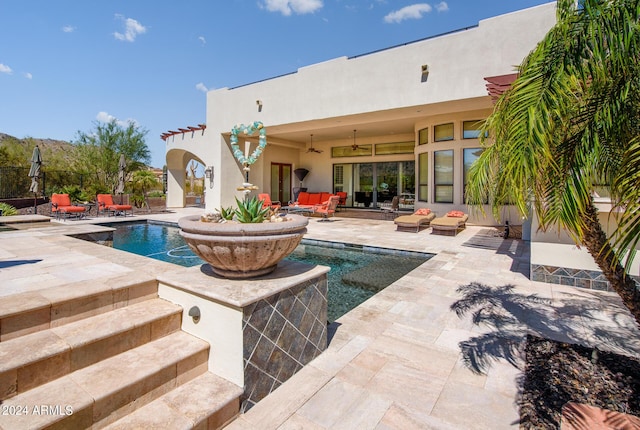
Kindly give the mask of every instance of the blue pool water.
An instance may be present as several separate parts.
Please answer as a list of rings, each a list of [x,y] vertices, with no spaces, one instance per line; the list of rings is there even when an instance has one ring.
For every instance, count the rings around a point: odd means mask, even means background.
[[[328,320],[332,322],[421,264],[431,257],[427,254],[394,252],[388,250],[350,246],[342,244],[330,244],[304,240],[286,259],[317,265],[329,266],[331,270],[328,274]],[[178,227],[156,224],[136,223],[134,224],[115,224],[109,225],[115,228],[113,244],[114,248],[188,267],[205,263],[189,249],[180,235]]]

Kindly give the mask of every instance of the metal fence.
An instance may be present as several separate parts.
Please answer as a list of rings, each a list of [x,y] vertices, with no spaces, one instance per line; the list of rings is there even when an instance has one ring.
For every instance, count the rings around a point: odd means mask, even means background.
[[[32,179],[28,177],[29,168],[17,167],[0,167],[0,199],[6,199],[28,197],[33,197],[33,193],[29,191]],[[59,190],[64,187],[77,185],[82,189],[84,180],[84,174],[53,170],[42,170],[39,185],[39,195],[49,196],[55,191]]]

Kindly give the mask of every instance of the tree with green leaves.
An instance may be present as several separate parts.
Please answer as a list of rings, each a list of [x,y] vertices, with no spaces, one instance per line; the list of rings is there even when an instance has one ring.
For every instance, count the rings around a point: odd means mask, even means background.
[[[485,122],[481,133],[486,149],[471,169],[467,190],[467,203],[481,209],[483,202],[490,201],[494,216],[499,217],[499,208],[513,203],[525,217],[533,209],[542,229],[564,228],[577,244],[586,247],[612,286],[640,324],[640,293],[634,281],[627,273],[640,237],[640,0],[559,0],[557,4],[557,23],[518,68],[519,73],[512,86],[498,101],[493,112]],[[608,237],[599,221],[593,195],[595,184],[606,187],[617,210],[617,230]]]
[[[93,181],[97,186],[109,189],[114,192],[117,187],[120,155],[124,154],[126,162],[125,177],[128,178],[132,172],[143,169],[150,160],[150,151],[145,141],[147,131],[134,123],[129,121],[125,127],[114,119],[107,123],[94,122],[94,129],[87,133],[78,130],[76,141],[76,155],[73,170],[89,173]]]
[[[132,183],[135,194],[134,197],[137,204],[142,205],[149,207],[147,200],[147,195],[148,191],[160,185],[157,180],[153,172],[148,170],[139,170],[134,172],[132,178]]]

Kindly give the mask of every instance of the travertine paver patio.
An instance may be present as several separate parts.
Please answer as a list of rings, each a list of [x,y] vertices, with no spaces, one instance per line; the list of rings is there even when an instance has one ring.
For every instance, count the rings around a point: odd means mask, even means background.
[[[432,235],[429,229],[414,233],[396,232],[392,221],[337,218],[332,223],[310,221],[307,238],[437,253],[435,257],[332,324],[334,333],[327,351],[253,408],[230,425],[229,429],[323,428],[372,429],[440,428],[445,429],[518,428],[518,378],[522,373],[506,359],[522,365],[518,352],[509,346],[516,344],[529,332],[561,340],[568,340],[628,354],[640,355],[640,333],[628,313],[614,294],[579,290],[572,287],[533,282],[528,279],[528,248],[525,241],[480,240],[487,228],[471,226],[455,237]],[[27,288],[37,282],[64,282],[68,267],[87,268],[76,273],[91,278],[95,266],[126,274],[133,270],[166,271],[172,267],[166,263],[143,264],[139,258],[114,257],[89,243],[73,246],[73,255],[60,255],[56,248],[58,242],[70,247],[69,239],[56,239],[56,235],[93,221],[67,221],[60,227],[8,233],[13,240],[0,240],[0,259],[13,255],[32,260],[34,264],[3,268],[0,272],[4,284],[14,289]],[[499,329],[488,325],[474,325],[469,314],[459,318],[449,307],[463,297],[456,289],[470,284],[496,295],[510,322]],[[505,347],[480,355],[483,373],[474,373],[465,364],[460,344],[467,341],[465,352],[476,353],[487,339]],[[191,209],[149,217],[159,220],[175,221]],[[491,352],[504,351],[504,357],[492,357]]]

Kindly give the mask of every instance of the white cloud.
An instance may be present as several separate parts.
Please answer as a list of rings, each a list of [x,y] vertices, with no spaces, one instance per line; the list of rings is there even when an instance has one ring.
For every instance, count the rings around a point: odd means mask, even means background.
[[[422,15],[428,13],[432,11],[432,6],[428,4],[424,3],[420,3],[404,7],[398,10],[391,12],[384,17],[384,21],[388,23],[399,23],[407,19],[418,19],[422,18]]]
[[[108,112],[100,111],[96,116],[96,120],[103,123],[108,123],[114,120],[118,123],[117,124],[123,127],[127,127],[130,124],[137,124],[137,121],[133,119],[121,120],[120,120],[114,116],[107,113]]]
[[[71,33],[75,31],[75,27],[74,27],[70,25],[67,25],[62,27],[62,31],[65,33]]]
[[[27,72],[25,72],[24,75],[25,78],[31,80],[33,77],[31,73]]]
[[[315,12],[323,7],[323,0],[264,0],[261,6],[272,12],[279,12],[286,16],[290,16],[293,13],[300,15]]]
[[[135,41],[137,36],[146,32],[147,28],[145,27],[136,20],[131,18],[126,18],[120,14],[115,17],[124,21],[125,29],[124,33],[115,32],[114,37],[118,40],[131,42]]]
[[[12,70],[9,66],[3,65],[5,64],[0,63],[0,73],[12,74],[13,71]]]
[[[206,40],[204,36],[199,36],[198,39],[202,44],[202,45],[206,45]]]
[[[201,82],[195,85],[196,89],[200,91],[205,92],[205,93],[209,91],[207,87]]]
[[[438,3],[435,7],[438,12],[444,12],[449,10],[448,4],[446,2],[442,1],[443,2]]]

